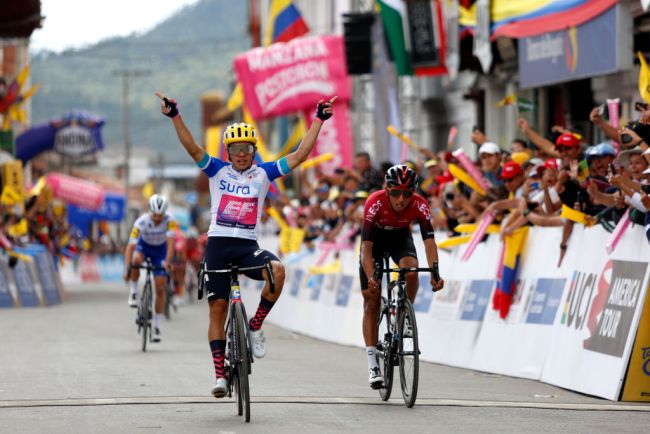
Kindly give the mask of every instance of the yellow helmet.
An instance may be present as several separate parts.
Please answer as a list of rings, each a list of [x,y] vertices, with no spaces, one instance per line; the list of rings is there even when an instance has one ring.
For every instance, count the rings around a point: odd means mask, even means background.
[[[237,142],[247,142],[251,143],[255,145],[257,142],[257,135],[255,129],[252,125],[245,123],[235,123],[227,127],[223,135],[223,142],[226,146],[232,143]]]

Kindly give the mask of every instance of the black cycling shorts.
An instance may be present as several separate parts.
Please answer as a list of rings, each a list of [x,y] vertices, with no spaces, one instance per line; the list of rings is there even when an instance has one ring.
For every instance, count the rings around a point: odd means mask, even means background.
[[[205,261],[207,270],[226,269],[230,264],[242,267],[263,266],[267,257],[274,261],[280,261],[274,254],[259,247],[257,241],[239,238],[227,237],[208,237],[205,255]],[[228,274],[210,274],[209,279],[205,286],[207,294],[208,301],[220,299],[228,299],[230,290],[230,280]],[[261,269],[243,273],[244,275],[255,280],[264,280]]]
[[[401,259],[408,256],[413,257],[417,259],[417,253],[414,244],[412,233],[408,227],[403,230],[381,230],[375,231],[376,238],[373,242],[373,250],[372,254],[374,263],[380,263],[384,267],[384,252],[388,253],[393,261],[398,264]],[[359,277],[362,291],[367,289],[368,285],[368,279],[362,266],[360,257]]]

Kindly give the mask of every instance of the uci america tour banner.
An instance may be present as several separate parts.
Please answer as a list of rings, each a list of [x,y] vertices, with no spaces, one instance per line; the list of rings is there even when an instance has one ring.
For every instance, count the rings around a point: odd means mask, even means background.
[[[278,43],[266,48],[256,48],[236,57],[234,61],[234,68],[238,81],[242,83],[245,101],[254,119],[262,119],[300,111],[313,107],[318,100],[338,95],[338,100],[344,102],[350,100],[351,90],[350,78],[347,74],[343,40],[342,36],[323,35],[305,38],[296,38],[287,43]]]

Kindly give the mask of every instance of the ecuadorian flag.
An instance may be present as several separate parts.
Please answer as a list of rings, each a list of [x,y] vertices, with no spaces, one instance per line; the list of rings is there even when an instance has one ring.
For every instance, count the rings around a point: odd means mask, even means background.
[[[498,275],[497,287],[493,297],[493,308],[499,311],[500,319],[505,319],[508,314],[516,288],[516,280],[519,269],[520,262],[526,239],[528,232],[528,225],[517,230],[511,235],[505,237],[502,258],[502,263]]]
[[[309,30],[299,11],[291,0],[271,0],[269,15],[269,25],[265,37],[265,46],[278,42],[286,42],[292,39],[303,35],[309,32]]]

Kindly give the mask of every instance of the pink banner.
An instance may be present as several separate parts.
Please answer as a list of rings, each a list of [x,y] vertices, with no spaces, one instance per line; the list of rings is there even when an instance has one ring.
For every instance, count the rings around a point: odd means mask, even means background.
[[[611,234],[606,244],[606,249],[607,253],[611,255],[616,248],[623,235],[629,226],[631,222],[630,216],[629,214],[630,210],[629,207],[619,221],[614,230]]]
[[[467,247],[461,258],[462,263],[469,260],[480,241],[482,240],[489,226],[493,221],[495,216],[492,212],[486,212],[483,217],[477,228],[473,234]]]
[[[479,170],[470,160],[461,148],[453,152],[452,154],[461,164],[465,170],[483,190],[487,191],[491,188],[491,184],[483,176]]]
[[[85,180],[58,173],[51,173],[46,176],[46,184],[52,188],[53,195],[61,199],[67,203],[92,210],[96,210],[103,204],[104,198],[104,191],[102,187],[90,181]]]
[[[343,167],[352,167],[353,150],[352,133],[350,122],[349,108],[347,102],[342,103],[337,100],[334,104],[334,116],[328,120],[324,122],[320,132],[315,146],[311,156],[321,155],[329,152],[335,156],[332,159],[319,165],[323,173],[328,174],[332,174],[336,168]],[[310,110],[305,112],[305,118],[309,127],[314,120],[315,110]]]
[[[619,111],[620,99],[616,98],[617,99],[606,99],[607,103],[609,116],[609,121],[610,125],[618,129],[620,125]],[[615,149],[617,154],[620,152],[620,146],[618,142],[614,140],[610,140]]]
[[[296,38],[287,43],[277,43],[267,48],[256,48],[236,57],[234,61],[234,68],[238,81],[243,85],[244,99],[254,119],[261,119],[301,111],[314,106],[319,99],[328,99],[337,94],[338,100],[345,102],[351,98],[351,82],[347,73],[343,36],[322,35],[306,38]]]

